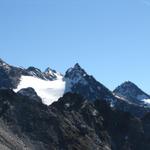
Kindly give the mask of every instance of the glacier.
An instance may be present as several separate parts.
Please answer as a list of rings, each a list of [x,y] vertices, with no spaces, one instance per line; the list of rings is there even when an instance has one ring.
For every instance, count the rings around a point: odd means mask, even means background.
[[[66,82],[63,80],[63,76],[57,76],[57,79],[52,81],[48,80],[41,79],[34,76],[26,76],[22,75],[20,79],[20,82],[18,86],[14,91],[17,92],[22,89],[25,88],[32,87],[36,92],[39,97],[41,97],[43,103],[47,105],[49,105],[53,103],[53,102],[58,100],[61,96],[62,97],[65,91]]]

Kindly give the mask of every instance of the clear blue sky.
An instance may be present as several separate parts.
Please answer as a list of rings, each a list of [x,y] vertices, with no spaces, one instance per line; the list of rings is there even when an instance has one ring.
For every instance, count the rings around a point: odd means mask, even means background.
[[[73,65],[77,62],[90,74],[94,75],[96,79],[111,89],[111,90],[119,84],[127,80],[131,80],[141,87],[145,91],[150,93],[150,0],[0,0],[0,57],[9,63],[14,65],[26,67],[32,65],[44,70],[48,66],[64,73],[67,68]]]

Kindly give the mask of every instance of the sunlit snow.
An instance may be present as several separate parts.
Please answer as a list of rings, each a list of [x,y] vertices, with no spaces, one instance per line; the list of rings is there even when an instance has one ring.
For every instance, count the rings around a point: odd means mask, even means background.
[[[143,99],[142,101],[146,104],[150,104],[150,99]]]
[[[20,89],[25,88],[32,87],[37,92],[38,96],[40,96],[41,97],[44,104],[49,105],[55,101],[57,101],[62,95],[63,97],[63,95],[65,91],[65,81],[63,81],[63,77],[62,76],[53,81],[45,80],[43,80],[39,78],[31,76],[22,76],[20,80],[20,82],[17,88],[18,89],[14,89],[15,92],[19,91]]]

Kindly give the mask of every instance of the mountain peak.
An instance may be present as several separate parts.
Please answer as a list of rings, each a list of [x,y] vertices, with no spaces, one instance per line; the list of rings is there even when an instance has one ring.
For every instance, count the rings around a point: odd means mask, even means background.
[[[132,82],[130,81],[126,81],[119,86],[119,87],[126,88],[138,88],[138,86]]]
[[[47,70],[44,71],[44,73],[47,79],[48,78],[52,80],[59,79],[57,78],[62,78],[64,76],[62,74],[54,70],[49,67],[45,69]]]
[[[126,81],[124,82],[115,89],[114,91],[117,91],[124,92],[122,91],[127,92],[140,91],[141,94],[141,90],[143,92],[136,84],[130,81]]]
[[[53,74],[57,72],[49,67],[47,67],[44,72],[44,73],[49,74]]]
[[[80,78],[86,76],[87,74],[84,69],[83,70],[77,62],[74,66],[74,67],[69,68],[66,72],[66,73],[65,77],[74,78],[79,77]]]
[[[132,91],[130,90],[134,91],[132,90],[137,91],[141,90],[137,87],[139,86],[137,86],[133,83],[130,81],[125,81],[125,82],[118,86],[114,91],[116,93],[123,94],[127,93],[125,94],[128,94]]]
[[[80,67],[79,63],[76,63],[73,68],[80,69],[81,69],[81,65]]]
[[[104,99],[108,101],[114,101],[111,99],[115,98],[111,95],[113,94],[103,85],[97,81],[96,81],[94,77],[90,75],[82,68],[80,66],[77,62],[74,66],[74,67],[68,69],[64,77],[66,83],[65,92],[66,94],[67,92],[76,93],[82,95],[84,98],[95,101],[97,99],[104,100]]]
[[[125,98],[135,103],[136,103],[143,100],[144,99],[149,99],[150,97],[150,96],[141,90],[137,85],[130,81],[126,81],[123,83],[114,90],[113,93],[117,95]]]

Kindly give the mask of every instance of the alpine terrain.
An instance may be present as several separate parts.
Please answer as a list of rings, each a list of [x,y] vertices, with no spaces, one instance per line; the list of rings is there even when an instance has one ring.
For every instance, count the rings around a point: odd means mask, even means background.
[[[92,76],[87,73],[78,63],[71,68],[68,69],[64,75],[48,67],[44,72],[39,69],[34,67],[24,68],[12,66],[0,59],[0,150],[150,150],[150,95],[141,90],[137,85],[129,81],[125,82],[112,91],[110,90]]]

